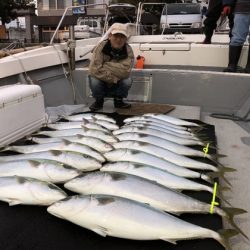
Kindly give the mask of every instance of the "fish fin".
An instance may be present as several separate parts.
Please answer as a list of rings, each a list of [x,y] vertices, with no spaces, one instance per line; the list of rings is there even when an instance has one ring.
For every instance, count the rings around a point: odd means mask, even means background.
[[[216,157],[219,158],[223,158],[227,157],[227,155],[221,154],[216,154]]]
[[[79,139],[80,139],[84,138],[84,136],[80,134],[78,134],[75,136]]]
[[[58,155],[62,154],[62,152],[58,150],[49,150],[49,152],[51,152],[54,156],[58,156]]]
[[[85,124],[83,125],[88,124],[91,123],[86,119],[82,118],[82,124]]]
[[[160,237],[161,240],[168,242],[175,245],[178,243],[174,240],[168,239],[169,238]]]
[[[9,199],[7,202],[9,203],[9,206],[13,206],[16,205],[21,204],[21,201],[13,199]]]
[[[108,234],[108,229],[101,226],[96,225],[96,227],[90,229],[101,236],[106,237]]]
[[[31,165],[33,167],[37,168],[41,163],[39,161],[33,160],[28,160],[28,161]]]
[[[91,118],[95,123],[98,119],[97,118],[92,115],[91,114]]]
[[[82,125],[81,126],[82,130],[85,132],[89,131],[90,129],[89,130],[86,126]]]
[[[62,139],[62,140],[65,145],[69,145],[73,143],[72,142],[66,139]]]
[[[229,238],[230,238],[238,234],[237,230],[231,229],[220,229],[222,230],[218,230],[217,232],[219,236],[220,237],[216,237],[215,239],[222,244],[225,248],[225,249],[229,250],[233,250],[232,249],[229,243]]]

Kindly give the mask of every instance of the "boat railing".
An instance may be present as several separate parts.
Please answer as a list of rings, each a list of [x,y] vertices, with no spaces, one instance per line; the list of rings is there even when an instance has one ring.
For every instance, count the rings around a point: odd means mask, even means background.
[[[140,35],[140,26],[142,25],[140,25],[143,12],[143,7],[146,5],[162,5],[166,7],[167,5],[167,3],[160,3],[146,2],[148,3],[139,2],[138,7],[138,9],[136,21],[136,34],[139,35]]]
[[[50,45],[52,45],[56,35],[66,15],[68,11],[68,10],[72,10],[78,8],[84,7],[95,6],[99,6],[101,5],[105,7],[105,16],[108,8],[108,5],[104,3],[99,3],[101,4],[87,4],[75,6],[70,6],[66,8],[65,9],[63,14],[61,18],[53,35],[50,41]]]

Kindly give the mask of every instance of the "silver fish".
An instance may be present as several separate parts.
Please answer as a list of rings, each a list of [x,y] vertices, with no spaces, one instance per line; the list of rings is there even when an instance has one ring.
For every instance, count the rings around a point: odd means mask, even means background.
[[[54,184],[38,180],[31,178],[27,178],[16,176],[12,177],[0,177],[0,200],[8,202],[10,206],[19,204],[34,205],[42,205],[47,206],[68,196],[66,193]]]
[[[102,140],[109,142],[107,143],[112,143],[118,141],[112,134],[102,131],[98,130],[83,128],[79,129],[67,129],[56,131],[40,131],[35,134],[36,135],[45,135],[51,137],[58,137],[71,136],[79,134],[81,135],[95,137]]]
[[[47,211],[55,216],[62,218],[88,229],[93,231],[102,236],[112,236],[129,239],[138,240],[164,240],[176,244],[176,241],[181,240],[205,238],[212,238],[216,240],[227,249],[230,249],[228,241],[228,238],[238,233],[232,229],[225,230],[223,234],[186,222],[160,210],[157,210],[147,205],[127,199],[113,196],[97,195],[81,196],[73,196],[57,202],[48,207]]]
[[[124,125],[123,127],[143,127],[157,130],[168,133],[180,136],[186,136],[183,138],[197,138],[195,134],[186,130],[182,130],[169,127],[165,126],[165,127],[151,124],[147,124],[131,122]]]
[[[170,123],[165,122],[160,120],[148,117],[142,117],[145,119],[136,120],[129,122],[125,123],[125,125],[134,124],[152,125],[155,126],[163,128],[174,129],[180,131],[188,132],[191,131],[189,128],[181,126],[174,125]]]
[[[117,196],[148,204],[155,208],[178,215],[182,213],[202,213],[206,214],[210,212],[211,205],[190,197],[181,193],[165,187],[147,179],[137,176],[129,174],[116,172],[93,172],[91,173],[87,173],[68,181],[64,185],[64,187],[74,192],[82,194],[100,194]],[[214,207],[214,213],[226,218],[233,226],[237,228],[233,220],[233,217],[238,214],[248,213],[245,210],[237,208],[226,208]]]
[[[104,120],[96,119],[95,117],[91,117],[91,118],[87,120],[88,119],[83,119],[84,122],[89,122],[97,124],[109,130],[115,130],[119,128],[119,126],[112,122]]]
[[[197,140],[191,139],[182,138],[182,137],[167,133],[159,131],[154,129],[135,127],[125,127],[118,130],[113,131],[113,134],[116,136],[123,133],[128,133],[128,132],[132,133],[136,133],[147,134],[152,136],[156,136],[182,145],[204,145],[206,144],[202,142]]]
[[[0,163],[0,177],[7,176],[17,176],[28,177],[37,179],[53,183],[62,183],[67,181],[81,174],[82,172],[76,169],[69,166],[56,161],[46,160],[35,160],[21,160],[5,162]]]
[[[77,128],[79,129],[83,127],[83,126],[90,129],[94,129],[103,131],[108,132],[109,132],[109,130],[95,123],[91,122],[87,121],[89,120],[83,120],[85,121],[68,122],[62,122],[52,123],[46,124],[46,127],[57,130],[68,129]]]
[[[4,148],[4,150],[9,150],[21,153],[33,153],[46,151],[50,150],[71,151],[80,153],[88,155],[96,159],[101,162],[105,162],[105,158],[98,152],[92,148],[89,147],[89,146],[78,143],[71,142],[64,139],[60,142],[56,142],[40,144],[31,145],[11,146]]]
[[[123,142],[118,142],[113,144],[114,148],[117,149],[122,148],[126,149],[139,150],[153,155],[178,165],[184,167],[195,169],[211,170],[216,172],[220,171],[220,169],[210,164],[201,162],[172,152],[168,150],[162,148],[151,144],[150,143],[133,141],[121,141]]]
[[[175,131],[174,129],[170,130],[166,128],[161,128],[157,126],[148,125],[140,124],[135,124],[131,123],[131,124],[123,126],[121,129],[123,128],[132,127],[143,128],[147,129],[151,129],[159,131],[165,133],[177,136],[183,138],[187,139],[200,140],[196,135],[189,133],[191,132],[184,133],[180,133]],[[179,130],[185,132],[187,131]]]
[[[111,123],[116,123],[116,121],[112,118],[107,116],[107,115],[91,113],[86,113],[82,114],[66,116],[61,117],[69,121],[82,121],[84,119],[91,119],[95,118],[95,119],[107,121]]]
[[[183,126],[174,125],[174,124],[166,122],[166,121],[161,120],[148,116],[135,116],[124,120],[124,123],[128,124],[129,123],[141,123],[145,124],[152,123],[158,126],[161,125],[165,127],[165,126],[181,130],[184,130],[191,131],[190,128]]]
[[[0,162],[12,161],[26,159],[40,159],[53,160],[66,164],[83,171],[89,171],[98,169],[101,167],[101,163],[97,160],[90,156],[85,155],[80,153],[67,151],[50,150],[48,151],[34,153],[5,156],[1,156],[0,158]]]
[[[112,169],[112,171],[120,172],[119,171],[119,169],[121,169],[124,171],[120,171],[126,173],[131,174],[145,178],[156,182],[166,187],[177,190],[185,190],[206,191],[212,193],[213,193],[213,188],[206,185],[200,184],[196,182],[190,180],[183,177],[177,176],[165,170],[159,169],[151,166],[139,164],[131,163],[131,165],[126,166],[125,164],[123,165],[118,162],[117,161],[117,165],[111,165],[111,168],[109,164],[110,163],[104,165],[101,171],[105,171],[108,169]],[[118,166],[116,171],[114,170],[114,166]],[[125,172],[125,171],[129,171],[130,172]]]
[[[193,149],[184,145],[179,144],[159,137],[145,134],[137,133],[131,133],[130,132],[126,133],[120,134],[115,137],[117,137],[119,141],[125,141],[130,140],[144,142],[152,144],[168,150],[178,154],[181,155],[191,156],[198,157],[205,157],[204,152]],[[210,159],[213,159],[213,155],[207,154],[206,157]]]
[[[78,143],[89,146],[90,147],[96,150],[101,153],[110,151],[114,149],[112,145],[98,138],[93,137],[89,136],[85,136],[77,134],[77,135],[72,136],[54,137],[49,138],[35,137],[30,138],[31,141],[41,144],[45,143],[62,142],[64,139],[72,142]]]
[[[175,125],[182,126],[192,126],[197,127],[201,126],[196,123],[186,121],[172,116],[160,114],[154,113],[148,113],[143,115],[144,116],[148,116],[161,120],[171,123]]]
[[[136,150],[124,149],[118,149],[105,153],[104,155],[107,160],[112,162],[121,161],[128,161],[143,164],[149,165],[169,172],[177,176],[188,178],[201,178],[209,182],[211,181],[211,178],[206,175],[202,175],[199,173],[190,169],[185,168],[169,162],[160,158],[144,152]]]

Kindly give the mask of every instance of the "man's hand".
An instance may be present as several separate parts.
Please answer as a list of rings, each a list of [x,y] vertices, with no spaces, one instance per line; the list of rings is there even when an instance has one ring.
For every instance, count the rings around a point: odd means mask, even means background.
[[[231,6],[224,6],[222,12],[221,11],[221,16],[224,17],[229,16],[227,15],[231,14]]]

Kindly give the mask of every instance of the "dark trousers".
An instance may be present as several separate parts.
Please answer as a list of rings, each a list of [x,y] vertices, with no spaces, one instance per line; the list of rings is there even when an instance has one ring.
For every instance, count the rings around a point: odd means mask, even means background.
[[[204,32],[207,38],[210,40],[213,34],[213,33],[217,26],[217,22],[219,19],[221,15],[223,8],[222,0],[210,0],[209,3],[208,10],[206,14],[206,18],[204,21]],[[232,35],[232,30],[234,23],[234,15],[232,14],[231,13],[228,17],[229,21],[229,25],[230,29],[229,36],[231,39]]]
[[[89,85],[92,92],[93,97],[97,99],[101,99],[105,97],[115,97],[126,98],[128,94],[128,92],[132,84],[131,78],[124,79],[120,80],[117,84],[115,84],[110,87],[104,82],[94,77],[90,76],[89,77]]]

